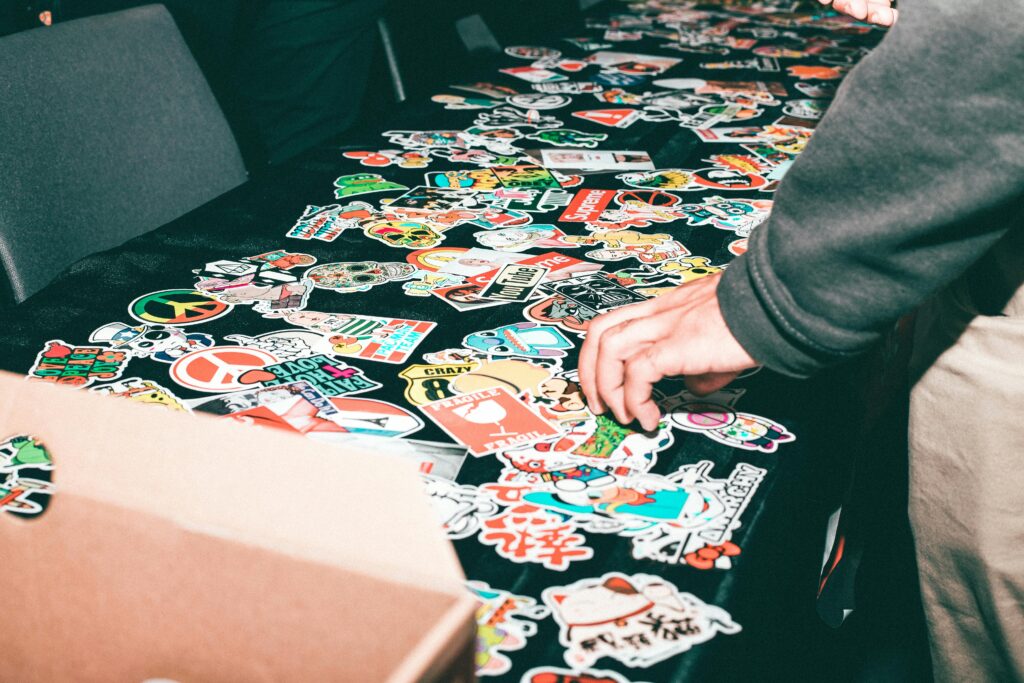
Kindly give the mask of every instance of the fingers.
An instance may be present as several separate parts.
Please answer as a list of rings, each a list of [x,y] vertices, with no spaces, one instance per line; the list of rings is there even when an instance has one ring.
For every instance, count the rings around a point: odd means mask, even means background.
[[[868,13],[868,4],[867,0],[835,0],[833,3],[833,8],[838,11],[846,14],[860,20],[866,20]]]
[[[891,26],[896,20],[899,12],[891,7],[891,0],[836,0],[831,4],[835,10],[844,13],[861,21],[865,21],[884,26]]]
[[[741,373],[737,371],[735,372],[717,372],[698,375],[686,376],[684,382],[688,390],[692,393],[698,396],[705,396],[715,392],[723,388],[732,382]]]
[[[627,423],[632,419],[625,409],[624,398],[621,390],[623,385],[626,361],[652,343],[661,342],[670,335],[679,318],[672,310],[662,314],[635,318],[613,328],[603,335],[599,346],[596,382],[599,398],[614,414],[620,422]]]
[[[591,411],[598,415],[607,411],[607,406],[602,402],[598,393],[596,383],[598,356],[601,341],[608,330],[632,319],[654,313],[658,305],[656,299],[650,301],[623,307],[600,316],[592,320],[587,330],[587,335],[581,349],[578,366],[580,383]]]
[[[626,363],[623,390],[624,408],[629,418],[637,420],[645,431],[652,431],[657,428],[661,417],[660,409],[652,398],[653,387],[664,375],[664,368],[660,357],[665,347],[652,345],[632,356]]]
[[[896,21],[898,17],[898,10],[894,9],[887,5],[878,4],[873,6],[869,11],[868,18],[869,22],[877,25],[886,26],[892,26]]]

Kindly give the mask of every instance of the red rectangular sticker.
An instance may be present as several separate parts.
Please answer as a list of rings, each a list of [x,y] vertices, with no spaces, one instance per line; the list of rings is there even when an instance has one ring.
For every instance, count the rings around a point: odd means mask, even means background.
[[[611,190],[584,189],[577,192],[575,196],[559,220],[565,222],[591,222],[599,220],[601,215],[611,202],[617,192]]]
[[[464,445],[476,456],[482,456],[514,447],[531,444],[544,439],[558,436],[559,432],[504,387],[498,387],[442,399],[422,406],[421,410],[449,435]]]

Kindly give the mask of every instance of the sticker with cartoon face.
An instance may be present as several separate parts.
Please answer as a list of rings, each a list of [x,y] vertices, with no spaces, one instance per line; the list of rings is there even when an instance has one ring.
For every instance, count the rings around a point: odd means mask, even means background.
[[[590,321],[597,316],[598,312],[563,296],[555,296],[548,297],[528,306],[524,310],[524,316],[535,322],[545,324],[556,325],[561,329],[581,336],[585,333]]]
[[[694,171],[692,175],[692,181],[695,187],[708,188],[727,191],[745,191],[761,189],[769,182],[762,176],[729,169],[717,168],[706,168]]]
[[[386,180],[378,174],[368,173],[361,173],[341,176],[334,181],[335,197],[339,199],[362,194],[409,189],[405,186]]]
[[[367,291],[372,287],[391,282],[406,280],[412,277],[417,270],[408,263],[364,261],[361,262],[345,262],[321,264],[306,272],[304,276],[313,282],[315,287],[334,291],[338,293],[350,293]]]
[[[390,143],[398,145],[406,149],[421,150],[431,150],[441,148],[448,148],[461,145],[460,131],[415,131],[395,130],[381,133]]]
[[[719,633],[734,634],[741,629],[723,609],[706,603],[658,577],[645,574],[628,575],[613,571],[600,577],[583,579],[566,586],[551,586],[543,592],[542,599],[549,606],[560,629],[559,641],[565,648],[565,661],[573,669],[592,666],[605,656],[631,667],[647,667],[681,653],[709,640]]]
[[[506,228],[474,233],[474,237],[481,246],[499,251],[520,252],[533,248],[564,248],[577,246],[567,239],[564,232],[552,225],[546,224],[532,224],[518,227]]]
[[[656,171],[624,173],[615,176],[629,186],[633,187],[647,189],[672,190],[678,191],[690,189],[693,183],[693,171],[681,169],[665,169]]]
[[[589,133],[565,128],[560,129],[544,130],[527,135],[526,139],[542,142],[558,147],[589,148],[596,148],[599,143],[607,139],[607,134],[599,133]]]
[[[509,355],[530,358],[561,358],[567,356],[566,351],[574,347],[573,343],[555,327],[531,322],[520,322],[501,326],[495,329],[472,333],[464,338],[463,347],[489,355]]]

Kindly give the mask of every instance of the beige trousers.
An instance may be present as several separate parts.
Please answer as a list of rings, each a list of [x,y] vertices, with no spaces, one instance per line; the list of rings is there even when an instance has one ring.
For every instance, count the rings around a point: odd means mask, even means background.
[[[910,512],[936,681],[1024,681],[1024,285],[1024,262],[1020,236],[1007,240],[974,268],[985,268],[981,290],[977,278],[959,280],[924,309],[918,319],[913,361],[910,418]],[[980,315],[977,308],[980,300],[999,302],[1003,315]]]

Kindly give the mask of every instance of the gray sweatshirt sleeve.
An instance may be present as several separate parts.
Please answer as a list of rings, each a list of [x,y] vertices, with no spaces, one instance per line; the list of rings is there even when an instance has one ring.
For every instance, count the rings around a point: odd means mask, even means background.
[[[863,351],[894,321],[965,270],[1009,229],[1024,229],[1024,0],[903,0],[898,23],[877,48],[848,75],[816,133],[779,188],[771,217],[752,234],[748,253],[732,262],[717,290],[723,315],[735,337],[756,360],[779,372],[799,377]]]

